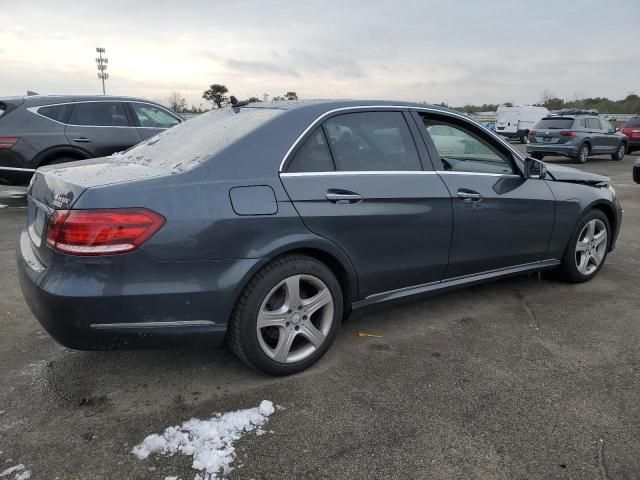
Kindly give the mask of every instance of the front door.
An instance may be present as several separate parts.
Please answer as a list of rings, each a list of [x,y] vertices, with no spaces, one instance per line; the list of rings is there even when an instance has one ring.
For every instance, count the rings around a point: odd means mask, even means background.
[[[444,114],[416,114],[416,119],[424,129],[425,139],[435,164],[452,197],[454,224],[449,265],[444,278],[452,278],[538,262],[544,259],[553,227],[555,212],[555,202],[552,192],[543,180],[524,178],[508,148],[489,134],[468,121]]]
[[[441,280],[447,265],[452,226],[451,201],[443,180],[429,167],[424,171],[415,141],[402,111],[374,111],[342,114],[332,117],[309,134],[288,163],[281,177],[286,190],[307,228],[316,234],[332,241],[348,254],[357,272],[360,291],[359,300],[375,294]]]
[[[136,128],[131,123],[126,111],[124,103],[116,101],[94,101],[76,103],[65,128],[65,134],[70,144],[81,148],[94,157],[101,157],[110,155],[116,152],[123,151],[140,142],[141,138]]]

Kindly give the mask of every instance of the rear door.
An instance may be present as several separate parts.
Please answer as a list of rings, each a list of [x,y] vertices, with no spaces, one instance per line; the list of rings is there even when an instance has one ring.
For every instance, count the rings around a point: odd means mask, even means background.
[[[95,101],[91,102],[80,102],[75,104],[65,129],[65,135],[71,144],[87,151],[91,156],[98,157],[107,156],[119,151],[123,151],[140,142],[141,138],[132,120],[128,114],[124,103],[119,101]]]
[[[615,153],[621,140],[619,134],[615,130],[612,124],[607,120],[601,117],[600,121],[603,133],[604,143],[606,147],[606,153]]]
[[[180,123],[182,120],[175,115],[157,105],[141,102],[128,102],[135,123],[138,129],[140,137],[144,140],[153,136]]]
[[[586,118],[586,122],[590,133],[591,143],[591,150],[592,154],[600,154],[609,152],[607,133],[603,128],[599,119],[597,118]]]
[[[555,201],[551,191],[544,180],[524,179],[509,149],[483,129],[466,120],[445,114],[416,113],[416,119],[422,127],[426,142],[439,174],[447,186],[452,198],[454,224],[449,264],[445,278],[453,278],[537,262],[544,260],[554,221]]]
[[[361,299],[375,294],[441,280],[447,265],[452,225],[451,200],[444,183],[428,164],[424,170],[420,158],[427,162],[424,144],[416,143],[417,127],[408,123],[406,113],[389,110],[345,113],[333,116],[309,133],[302,141],[289,159],[281,178],[291,200],[309,230],[335,243],[348,254],[357,272]]]

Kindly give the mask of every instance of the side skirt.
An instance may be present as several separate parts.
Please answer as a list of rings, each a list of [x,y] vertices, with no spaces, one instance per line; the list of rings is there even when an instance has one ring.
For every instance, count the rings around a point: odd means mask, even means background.
[[[507,277],[514,276],[533,271],[537,271],[550,269],[560,265],[560,261],[556,259],[549,259],[543,261],[526,264],[469,275],[400,289],[371,295],[362,300],[352,304],[352,309],[356,310],[377,304],[405,299],[409,297],[436,294],[451,290],[468,287],[473,285],[480,284]]]

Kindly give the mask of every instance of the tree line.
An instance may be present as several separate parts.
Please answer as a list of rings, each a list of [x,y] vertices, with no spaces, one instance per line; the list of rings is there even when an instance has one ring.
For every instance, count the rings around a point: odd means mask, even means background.
[[[550,110],[575,109],[596,110],[603,113],[635,114],[640,113],[640,96],[633,94],[627,95],[624,99],[618,100],[612,100],[605,97],[599,97],[577,98],[570,100],[560,98],[546,89],[542,94],[542,99],[533,105],[539,106],[543,106]],[[468,105],[460,106],[452,109],[471,114],[481,112],[496,111],[499,104]],[[513,102],[506,102],[499,105],[513,106]]]
[[[208,89],[203,92],[202,97],[205,100],[211,102],[212,108],[222,108],[230,104],[230,100],[231,96],[227,87],[221,84],[211,84]],[[187,108],[186,99],[178,92],[173,91],[167,99],[167,105],[174,111],[180,113],[201,113],[207,110],[202,107],[202,103],[198,106],[192,105],[192,108]],[[240,99],[251,103],[271,101],[286,101],[299,100],[296,91],[289,91],[281,96],[277,95],[272,97],[266,93],[260,97],[256,96],[252,96],[247,99]]]

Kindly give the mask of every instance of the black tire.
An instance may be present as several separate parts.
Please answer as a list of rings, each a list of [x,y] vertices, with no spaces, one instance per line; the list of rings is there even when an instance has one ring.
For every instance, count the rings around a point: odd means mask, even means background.
[[[323,356],[333,343],[339,330],[343,314],[343,294],[340,284],[331,270],[323,263],[309,256],[298,254],[287,254],[275,259],[255,274],[243,291],[234,309],[228,330],[228,342],[231,349],[240,359],[253,368],[270,375],[281,376],[299,372],[311,366]],[[331,325],[324,341],[312,354],[300,361],[293,363],[281,363],[268,356],[263,350],[258,339],[257,326],[258,313],[263,303],[274,287],[289,277],[300,274],[312,275],[324,283],[331,294],[333,302],[333,317]]]
[[[585,214],[575,227],[566,247],[558,271],[563,279],[570,283],[580,283],[588,281],[596,276],[606,261],[611,240],[611,228],[608,220],[605,214],[599,209],[593,209]],[[579,271],[576,262],[576,248],[579,236],[586,224],[595,219],[601,220],[604,224],[607,232],[607,243],[603,259],[596,269],[590,275],[585,275]]]
[[[543,154],[538,153],[534,153],[530,156],[533,158],[539,160],[543,160],[544,156]]]
[[[577,154],[574,158],[575,162],[583,164],[587,161],[590,151],[589,145],[587,143],[583,143],[578,150]]]
[[[625,142],[621,142],[618,146],[616,151],[615,153],[611,155],[612,160],[616,161],[620,161],[624,158],[627,147]]]

